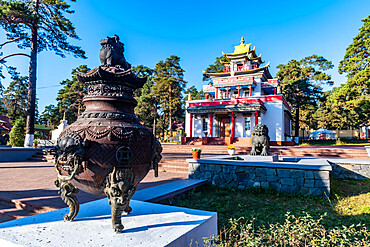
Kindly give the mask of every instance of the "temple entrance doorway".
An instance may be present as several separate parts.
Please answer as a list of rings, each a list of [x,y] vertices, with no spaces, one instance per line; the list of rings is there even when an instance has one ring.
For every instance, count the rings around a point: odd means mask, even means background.
[[[230,121],[231,121],[230,117],[220,117],[220,121],[219,119],[220,125],[220,137],[230,137]]]

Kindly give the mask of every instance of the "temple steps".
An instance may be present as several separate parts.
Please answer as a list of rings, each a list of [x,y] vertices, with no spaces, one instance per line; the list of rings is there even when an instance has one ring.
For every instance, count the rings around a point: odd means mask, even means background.
[[[281,156],[304,157],[320,157],[339,158],[362,159],[369,159],[368,155],[364,147],[298,147],[300,146],[292,147],[272,146],[270,149],[270,154],[277,154]],[[166,155],[166,153],[174,153],[178,154],[179,159],[180,155],[187,156],[187,158],[191,158],[191,152],[192,148],[198,148],[202,150],[202,157],[208,154],[227,154],[227,146],[221,145],[174,145],[162,144],[163,151],[162,153]],[[237,147],[237,153],[242,154],[249,154],[251,147],[233,145]]]
[[[49,154],[46,154],[46,152],[40,152],[35,155],[34,155],[30,158],[28,158],[29,161],[42,162],[54,162],[54,156]]]
[[[173,172],[185,174],[188,174],[188,163],[184,160],[179,160],[175,159],[177,160],[163,160],[158,164],[159,171],[166,172]]]

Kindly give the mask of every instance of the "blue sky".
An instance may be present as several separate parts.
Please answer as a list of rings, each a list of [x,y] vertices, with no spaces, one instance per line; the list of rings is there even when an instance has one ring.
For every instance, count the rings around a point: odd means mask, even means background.
[[[81,40],[71,40],[72,44],[80,45],[86,52],[88,59],[77,59],[70,55],[65,58],[56,57],[53,52],[42,52],[38,58],[37,92],[40,113],[47,104],[56,104],[55,98],[60,87],[59,82],[70,77],[72,69],[82,64],[87,64],[91,69],[100,65],[99,59],[100,39],[117,34],[125,45],[125,54],[127,61],[133,65],[141,64],[153,68],[159,60],[164,60],[171,55],[176,55],[182,58],[180,62],[185,71],[185,79],[188,83],[187,87],[194,85],[200,90],[202,86],[202,72],[223,52],[233,52],[233,47],[238,44],[243,35],[246,41],[256,47],[257,54],[262,54],[262,59],[266,62],[271,62],[270,72],[275,76],[277,64],[286,63],[291,59],[299,59],[314,54],[321,55],[332,61],[335,66],[333,70],[328,71],[332,76],[336,86],[346,82],[345,76],[338,74],[338,63],[344,56],[346,49],[362,25],[361,20],[370,14],[370,0],[340,0],[276,1],[270,0],[256,1],[155,1],[91,0],[87,1],[77,0],[72,6],[76,13],[68,16],[72,21]],[[16,66],[23,75],[28,75],[28,61],[26,57],[8,59],[8,64]],[[3,48],[4,55],[12,52],[13,47]],[[7,86],[9,81],[4,80],[3,85]],[[1,41],[5,34],[1,31]]]

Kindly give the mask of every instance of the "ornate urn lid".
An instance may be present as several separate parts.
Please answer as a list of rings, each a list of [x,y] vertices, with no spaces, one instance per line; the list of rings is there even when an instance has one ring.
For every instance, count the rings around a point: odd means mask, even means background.
[[[124,51],[124,44],[118,40],[120,39],[116,34],[112,37],[108,37],[100,41],[102,47],[100,51],[99,57],[101,61],[102,65],[96,68],[91,70],[87,73],[77,72],[77,75],[79,82],[88,84],[95,84],[104,83],[101,81],[107,82],[113,84],[121,84],[135,90],[142,87],[145,83],[147,79],[138,77],[132,72],[130,64],[126,60],[123,53]]]

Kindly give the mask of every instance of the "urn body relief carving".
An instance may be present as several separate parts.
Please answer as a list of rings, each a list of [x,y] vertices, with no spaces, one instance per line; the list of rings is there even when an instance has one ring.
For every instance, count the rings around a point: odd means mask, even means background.
[[[106,38],[110,41],[102,40],[103,50],[100,54],[100,59],[104,64],[86,73],[76,73],[80,83],[86,83],[88,90],[87,95],[83,99],[86,109],[78,118],[78,120],[66,128],[61,134],[57,145],[56,160],[55,166],[58,176],[56,183],[64,200],[70,208],[70,212],[64,220],[72,220],[77,214],[79,208],[76,194],[79,189],[92,194],[108,196],[112,211],[112,222],[115,232],[122,232],[124,227],[121,223],[121,212],[130,213],[129,201],[135,192],[137,184],[146,176],[150,169],[154,169],[157,177],[158,173],[158,164],[161,159],[161,146],[149,129],[141,125],[133,111],[137,103],[133,96],[134,90],[144,85],[146,78],[138,78],[130,69],[131,65],[124,60],[122,45],[117,35]],[[113,60],[103,56],[113,56]]]

